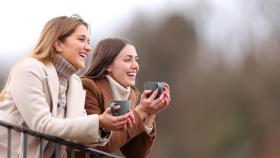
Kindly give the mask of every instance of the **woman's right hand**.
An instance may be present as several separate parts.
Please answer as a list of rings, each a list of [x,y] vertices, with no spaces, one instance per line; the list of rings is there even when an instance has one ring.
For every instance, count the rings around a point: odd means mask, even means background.
[[[132,125],[135,121],[133,112],[131,111],[123,115],[119,116],[113,116],[112,113],[111,109],[109,106],[103,113],[99,115],[99,125],[102,129],[103,128],[110,130],[120,130],[127,129],[127,127],[132,127]],[[114,107],[117,108],[121,108],[118,106]]]

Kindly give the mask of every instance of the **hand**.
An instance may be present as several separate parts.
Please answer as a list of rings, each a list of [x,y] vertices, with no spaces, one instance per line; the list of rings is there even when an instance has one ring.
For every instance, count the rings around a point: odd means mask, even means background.
[[[170,94],[170,89],[168,84],[165,84],[164,91],[164,105],[165,103],[168,107],[170,102],[171,101]]]
[[[112,113],[111,109],[109,106],[103,113],[99,115],[99,124],[100,128],[105,128],[109,130],[120,130],[127,129],[127,127],[131,127],[132,125],[135,121],[134,115],[132,111],[128,112],[128,113],[121,116],[113,116]],[[114,107],[117,109],[118,109],[121,107],[119,106]]]
[[[141,96],[140,105],[136,107],[136,109],[140,114],[140,116],[147,117],[144,115],[153,115],[159,112],[164,109],[168,106],[169,106],[170,100],[170,94],[169,85],[167,84],[165,84],[164,90],[160,97],[156,99],[155,98],[158,92],[158,90],[156,90],[152,93],[150,97],[147,97],[148,95],[151,91],[149,90],[145,90]],[[144,112],[145,114],[143,114]]]
[[[127,127],[131,128],[133,125],[134,123],[135,125],[135,117],[133,112],[132,111],[131,109],[129,112],[130,113],[127,125]]]

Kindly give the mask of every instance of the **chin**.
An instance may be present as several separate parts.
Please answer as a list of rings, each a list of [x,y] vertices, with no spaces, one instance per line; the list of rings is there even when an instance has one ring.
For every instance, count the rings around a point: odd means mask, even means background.
[[[78,69],[84,69],[85,68],[85,64],[77,64],[75,67]]]
[[[131,82],[133,83],[129,83],[129,85],[130,87],[135,86],[135,82]]]

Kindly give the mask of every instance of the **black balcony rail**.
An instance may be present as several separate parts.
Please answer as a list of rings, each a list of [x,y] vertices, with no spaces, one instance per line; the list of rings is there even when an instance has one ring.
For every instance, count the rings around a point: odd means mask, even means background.
[[[94,154],[102,158],[121,158],[121,157],[108,153],[92,148],[87,147],[83,145],[75,143],[56,137],[43,133],[34,131],[29,129],[25,128],[0,120],[0,126],[6,127],[8,135],[7,148],[8,146],[7,157],[7,158],[11,158],[11,141],[12,133],[11,135],[12,130],[23,133],[23,158],[27,158],[27,141],[28,135],[36,137],[41,140],[40,141],[40,158],[44,158],[43,151],[43,140],[45,140],[56,143],[55,144],[55,158],[60,158],[60,151],[61,145],[65,145],[65,146],[70,148],[71,153],[70,158],[75,158],[75,151],[81,151],[86,153],[84,158],[90,158],[90,155]]]

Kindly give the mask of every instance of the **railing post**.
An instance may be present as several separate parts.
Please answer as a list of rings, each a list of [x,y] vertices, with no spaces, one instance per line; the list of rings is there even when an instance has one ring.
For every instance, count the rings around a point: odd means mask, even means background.
[[[70,148],[71,156],[71,158],[75,158],[75,152],[73,148]]]
[[[24,131],[23,134],[23,158],[27,158],[27,135]]]
[[[11,128],[7,128],[8,130],[8,143],[7,141],[8,144],[7,145],[8,149],[7,154],[7,158],[11,158]]]
[[[60,144],[56,142],[55,145],[55,158],[60,158],[60,149],[61,145]]]
[[[90,158],[90,152],[86,152],[86,158]]]
[[[43,144],[43,139],[44,138],[40,137],[40,158],[44,158]]]

